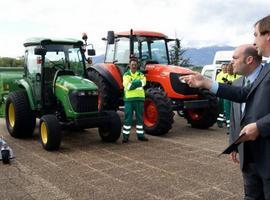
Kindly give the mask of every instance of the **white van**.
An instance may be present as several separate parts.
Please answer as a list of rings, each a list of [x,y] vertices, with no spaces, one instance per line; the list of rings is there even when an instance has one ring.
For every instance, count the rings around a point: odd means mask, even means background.
[[[213,65],[217,66],[221,66],[223,64],[229,64],[232,59],[233,53],[235,51],[217,51],[215,54],[213,62]]]
[[[215,79],[217,75],[221,70],[222,63],[223,64],[229,64],[232,59],[233,53],[235,51],[217,51],[215,54],[213,62],[213,64],[209,65],[205,65],[202,70],[201,73],[203,75],[213,80],[215,80]]]
[[[215,81],[217,75],[221,70],[221,66],[211,65],[205,65],[202,70],[201,73],[204,76],[214,81]]]

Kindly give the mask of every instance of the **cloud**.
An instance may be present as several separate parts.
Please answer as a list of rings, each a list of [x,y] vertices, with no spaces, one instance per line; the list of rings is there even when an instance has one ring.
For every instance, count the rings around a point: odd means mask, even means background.
[[[183,39],[183,43],[185,47],[199,47],[211,45],[235,45],[252,41],[253,25],[257,20],[264,16],[269,14],[269,10],[270,2],[262,0],[253,1],[249,0],[230,0],[226,1],[222,0],[211,0],[207,1],[199,0],[185,0],[181,1],[175,0],[116,0],[112,1],[102,0],[79,0],[75,1],[59,0],[48,0],[44,1],[38,0],[11,0],[9,1],[1,1],[0,6],[0,25],[1,29],[0,46],[0,56],[17,56],[23,54],[23,48],[22,43],[26,38],[38,36],[51,37],[74,37],[80,39],[82,32],[87,32],[91,41],[94,45],[98,54],[103,53],[105,49],[105,43],[100,39],[105,36],[108,30],[121,31],[130,29],[151,30],[162,32],[171,37],[178,37]]]

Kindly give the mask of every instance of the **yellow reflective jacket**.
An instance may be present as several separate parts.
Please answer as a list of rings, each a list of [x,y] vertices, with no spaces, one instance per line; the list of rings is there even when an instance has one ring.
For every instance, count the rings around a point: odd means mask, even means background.
[[[227,83],[223,80],[226,80],[232,83],[232,82],[241,77],[240,75],[234,74],[230,75],[227,73],[223,73],[222,71],[217,75],[216,80],[217,82],[222,83]]]
[[[222,79],[227,75],[222,71],[220,71],[216,77],[216,81],[220,83],[224,83],[224,81]]]
[[[144,75],[144,74],[139,71],[137,71],[134,73],[132,73],[129,69],[123,76],[124,95],[124,101],[130,101],[139,100],[144,101],[145,97],[145,93],[143,88],[146,84],[146,79]]]

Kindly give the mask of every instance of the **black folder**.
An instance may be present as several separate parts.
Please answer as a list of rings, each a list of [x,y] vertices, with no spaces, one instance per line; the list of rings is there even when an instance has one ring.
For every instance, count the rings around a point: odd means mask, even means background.
[[[240,141],[245,134],[244,132],[243,134],[242,134],[230,145],[220,154],[218,156],[222,155],[223,154],[229,154],[236,150],[237,150],[237,148],[241,143]]]

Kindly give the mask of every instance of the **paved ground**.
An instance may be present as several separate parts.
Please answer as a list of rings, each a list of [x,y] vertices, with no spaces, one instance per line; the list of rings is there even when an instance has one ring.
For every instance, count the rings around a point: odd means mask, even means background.
[[[0,163],[0,199],[29,200],[38,199],[45,200],[67,200],[76,199],[80,200],[89,199],[99,200],[104,199],[112,200],[129,199],[153,200],[157,199],[164,200],[172,199],[177,200],[229,200],[242,199],[242,180],[239,167],[231,163],[226,156],[217,157],[218,153],[227,145],[227,137],[224,130],[214,127],[208,130],[198,130],[190,128],[182,118],[176,116],[173,129],[166,135],[162,137],[148,136],[150,141],[146,143],[137,141],[133,134],[130,144],[121,144],[120,140],[115,144],[106,144],[101,142],[96,129],[90,129],[86,131],[74,133],[65,132],[61,148],[58,152],[47,152],[43,150],[36,133],[34,139],[20,140],[12,138],[6,132],[4,120],[0,119],[0,132],[12,147],[16,155],[16,159],[12,161],[10,165],[4,165]]]

